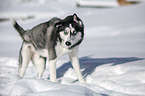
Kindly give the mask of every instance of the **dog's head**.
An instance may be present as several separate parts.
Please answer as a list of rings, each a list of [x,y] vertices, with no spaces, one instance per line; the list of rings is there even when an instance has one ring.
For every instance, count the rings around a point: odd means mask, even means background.
[[[58,31],[58,40],[63,47],[70,49],[78,45],[82,42],[84,35],[84,26],[82,21],[76,14],[72,14],[74,15],[68,16],[66,18],[59,22],[55,24],[55,28],[56,27],[58,28],[57,33]]]

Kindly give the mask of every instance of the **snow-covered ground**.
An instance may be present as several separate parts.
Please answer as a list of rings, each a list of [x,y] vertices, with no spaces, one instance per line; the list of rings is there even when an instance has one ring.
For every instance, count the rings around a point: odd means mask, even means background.
[[[13,28],[11,23],[7,20],[0,23],[0,96],[61,96],[145,96],[145,11],[145,5],[144,3],[131,6],[126,6],[107,9],[89,8],[77,8],[75,4],[75,0],[26,0],[32,2],[20,2],[23,0],[0,0],[0,18],[5,19],[9,18],[10,15],[16,18],[20,25],[27,29],[31,28],[36,25],[40,23],[48,20],[53,17],[58,17],[63,18],[68,15],[75,13],[83,20],[85,27],[85,38],[83,43],[81,44],[79,54],[80,60],[80,64],[83,75],[86,80],[87,84],[80,84],[68,58],[65,56],[59,59],[57,63],[57,83],[53,83],[49,81],[49,71],[48,64],[45,72],[42,78],[36,78],[37,72],[34,66],[30,63],[24,78],[20,78],[17,73],[18,65],[18,57],[19,51],[22,41],[17,32]],[[20,19],[24,19],[23,21]]]

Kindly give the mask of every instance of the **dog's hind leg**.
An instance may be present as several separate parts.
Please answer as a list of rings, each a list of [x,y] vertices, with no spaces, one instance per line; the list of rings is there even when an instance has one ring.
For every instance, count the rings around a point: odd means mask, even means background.
[[[26,69],[30,60],[31,56],[31,47],[24,43],[23,44],[20,51],[19,56],[19,74],[22,78],[23,77],[26,71]]]
[[[45,57],[41,57],[40,55],[36,53],[37,54],[33,54],[32,59],[33,64],[37,67],[38,73],[38,77],[42,77],[43,74],[46,67],[46,58]]]

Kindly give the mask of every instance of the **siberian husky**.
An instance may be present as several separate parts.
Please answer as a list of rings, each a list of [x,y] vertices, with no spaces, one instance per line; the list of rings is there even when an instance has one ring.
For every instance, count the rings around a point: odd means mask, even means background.
[[[14,27],[18,32],[23,40],[23,41],[19,54],[19,74],[22,78],[24,76],[26,69],[30,60],[31,60],[34,65],[36,65],[36,66],[38,70],[38,77],[41,77],[45,69],[46,63],[46,58],[48,58],[49,63],[50,79],[52,82],[56,82],[56,62],[59,57],[65,54],[68,54],[70,58],[72,65],[78,77],[79,81],[84,83],[85,81],[80,70],[80,67],[78,57],[78,48],[83,39],[84,35],[84,26],[82,20],[75,14],[68,16],[65,19],[53,18],[47,22],[42,23],[36,26],[29,30],[24,30],[15,20],[11,18],[11,21]]]

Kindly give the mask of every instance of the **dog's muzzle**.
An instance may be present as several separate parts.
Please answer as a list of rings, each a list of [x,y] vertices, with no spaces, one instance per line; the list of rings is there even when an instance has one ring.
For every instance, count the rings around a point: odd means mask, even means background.
[[[72,45],[71,44],[71,42],[67,41],[64,43],[68,46]]]

